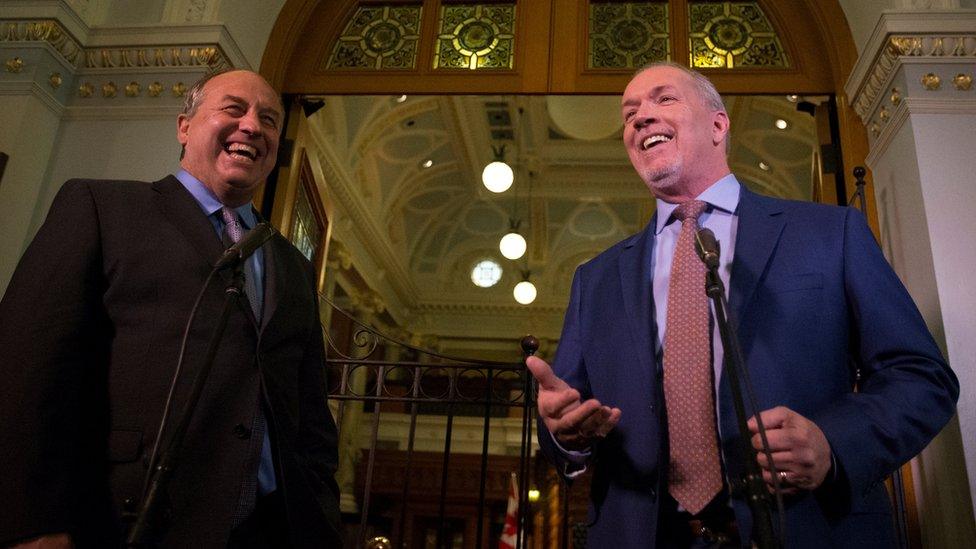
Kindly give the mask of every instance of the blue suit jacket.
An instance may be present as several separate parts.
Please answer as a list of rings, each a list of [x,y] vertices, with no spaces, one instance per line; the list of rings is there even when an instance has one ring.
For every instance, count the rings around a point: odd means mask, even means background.
[[[910,297],[882,255],[861,214],[851,209],[769,198],[751,193],[743,187],[738,208],[738,232],[729,290],[731,311],[761,410],[784,405],[814,421],[826,434],[838,466],[836,479],[811,493],[787,498],[788,547],[885,547],[894,544],[891,514],[882,479],[921,450],[952,416],[959,387]],[[655,544],[660,498],[667,493],[668,441],[661,372],[655,358],[651,261],[655,223],[654,219],[643,232],[621,242],[577,270],[554,367],[555,373],[583,394],[623,410],[619,425],[593,449],[589,545],[593,547],[649,547]],[[727,476],[739,479],[743,466],[738,447],[739,434],[728,382],[723,373],[719,397],[720,434]],[[563,470],[567,462],[540,421],[540,443],[544,452]],[[749,533],[752,520],[743,501],[732,500],[741,531]],[[861,371],[860,392],[853,392],[855,370]]]

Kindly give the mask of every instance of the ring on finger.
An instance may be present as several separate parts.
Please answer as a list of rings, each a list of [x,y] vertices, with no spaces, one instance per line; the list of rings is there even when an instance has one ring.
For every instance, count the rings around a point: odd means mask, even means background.
[[[781,483],[788,483],[789,479],[788,478],[788,473],[785,471],[779,471],[778,474],[779,479]]]

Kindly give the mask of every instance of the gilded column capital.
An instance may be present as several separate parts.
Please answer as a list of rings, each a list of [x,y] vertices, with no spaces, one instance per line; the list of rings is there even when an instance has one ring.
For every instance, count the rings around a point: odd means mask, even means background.
[[[886,126],[903,121],[910,109],[948,111],[956,104],[960,109],[969,109],[976,97],[966,83],[973,76],[976,57],[976,10],[955,9],[929,12],[913,11],[884,12],[867,44],[845,87],[852,106],[868,129],[871,143],[884,136]]]

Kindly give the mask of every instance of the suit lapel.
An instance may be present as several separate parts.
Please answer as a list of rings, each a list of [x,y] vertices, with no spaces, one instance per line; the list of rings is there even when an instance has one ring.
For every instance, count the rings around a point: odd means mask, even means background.
[[[740,324],[744,314],[765,274],[766,267],[777,244],[786,221],[783,205],[777,201],[767,200],[749,191],[743,185],[738,206],[738,222],[734,257],[730,285],[730,299],[731,318]]]
[[[212,268],[224,251],[224,246],[217,235],[212,224],[193,197],[175,177],[171,175],[152,184],[157,193],[156,202],[163,214],[163,218],[177,229],[198,252],[206,263]],[[248,299],[238,299],[240,307],[257,329],[257,323]],[[219,272],[220,279],[225,285],[231,281],[231,274],[229,270]],[[269,314],[266,308],[265,317]]]
[[[162,212],[165,220],[173,225],[190,243],[193,248],[197,250],[203,259],[212,267],[223,251],[223,247],[214,230],[213,226],[203,213],[199,205],[192,196],[174,176],[168,176],[163,179],[153,183],[153,188],[157,193],[155,200]]]
[[[657,214],[656,212],[642,233],[633,237],[618,257],[618,267],[622,291],[622,300],[628,326],[631,331],[643,372],[653,373],[656,369],[654,356],[656,332],[652,319],[654,307],[653,303],[651,265]]]

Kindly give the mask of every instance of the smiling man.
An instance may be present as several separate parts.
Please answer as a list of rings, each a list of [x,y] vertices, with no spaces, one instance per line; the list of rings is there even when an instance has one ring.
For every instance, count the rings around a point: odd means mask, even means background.
[[[217,275],[204,293],[183,350],[184,327],[205,280],[226,246],[261,220],[249,202],[274,167],[284,114],[279,96],[261,76],[246,70],[211,74],[190,88],[177,123],[177,138],[184,148],[178,172],[155,182],[71,180],[62,187],[45,222],[24,255],[0,305],[0,451],[6,469],[0,477],[0,547],[117,547],[143,499],[144,479],[176,366],[183,351],[183,368],[170,408],[177,414],[184,408],[191,379],[199,371],[230,277]],[[338,492],[333,476],[337,465],[336,429],[326,403],[322,335],[319,323],[316,274],[307,260],[277,233],[245,263],[245,298],[236,302],[165,497],[156,539],[159,547],[338,547]],[[176,423],[172,418],[160,440],[165,447]]]
[[[699,226],[712,229],[721,245],[720,276],[728,289],[731,310],[786,500],[787,547],[894,547],[893,522],[882,479],[921,450],[952,416],[959,387],[908,294],[884,259],[861,215],[851,209],[768,198],[749,192],[731,173],[726,159],[730,121],[715,87],[702,75],[671,62],[646,67],[633,78],[622,96],[623,141],[631,162],[656,200],[657,212],[644,231],[612,247],[577,270],[553,368],[534,356],[526,362],[539,383],[540,446],[568,479],[593,467],[588,547],[751,547],[752,517],[739,490],[744,468],[738,442],[743,435],[759,448],[755,418],[740,434],[723,365],[723,346],[705,294],[705,269],[692,247]],[[770,464],[760,455],[759,464],[771,489]]]

